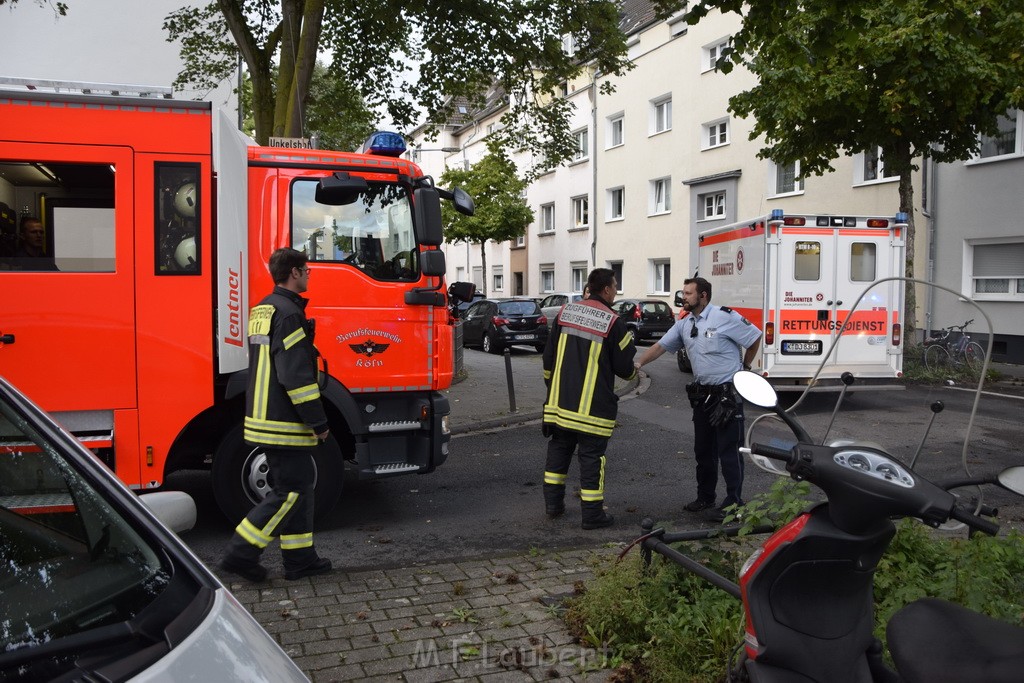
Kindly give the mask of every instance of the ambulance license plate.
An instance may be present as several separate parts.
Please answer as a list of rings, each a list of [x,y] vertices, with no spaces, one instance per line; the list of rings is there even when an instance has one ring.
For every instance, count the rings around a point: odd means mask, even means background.
[[[783,355],[820,355],[822,352],[822,343],[820,340],[810,341],[792,341],[782,340],[781,350]]]

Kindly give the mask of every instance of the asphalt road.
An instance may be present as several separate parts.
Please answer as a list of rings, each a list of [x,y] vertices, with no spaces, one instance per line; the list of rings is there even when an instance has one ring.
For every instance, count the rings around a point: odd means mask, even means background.
[[[694,496],[691,422],[683,388],[690,376],[679,373],[673,357],[667,355],[646,367],[652,379],[647,392],[620,402],[619,424],[609,446],[605,503],[617,522],[611,529],[582,531],[578,506],[571,505],[563,518],[549,521],[544,515],[541,489],[546,443],[536,422],[485,433],[479,432],[455,436],[448,462],[431,475],[398,477],[374,482],[349,482],[337,508],[315,531],[318,551],[346,569],[401,566],[463,558],[624,542],[638,536],[641,520],[648,516],[676,530],[708,525],[700,516],[681,509]],[[965,429],[975,394],[948,387],[913,387],[903,391],[873,391],[848,394],[828,437],[875,441],[906,462],[912,460],[932,415],[929,404],[943,400],[946,409],[937,416],[918,460],[917,472],[934,480],[954,476],[960,471]],[[982,397],[967,462],[975,473],[986,473],[1024,462],[1021,444],[1024,399],[986,395]],[[232,530],[217,510],[205,473],[179,473],[168,479],[168,486],[191,492],[200,509],[200,524],[182,537],[205,563],[216,563]],[[831,418],[836,395],[816,394],[798,408],[797,415],[812,436],[820,440]],[[1024,499],[998,491],[985,500],[999,506],[1003,526],[1024,527]],[[747,499],[768,488],[775,477],[748,464],[744,493]],[[789,433],[762,420],[757,429],[758,440],[785,439]],[[569,475],[570,490],[579,483],[575,464]],[[267,554],[267,564],[272,567],[279,561],[276,550]],[[759,411],[748,406],[748,426]]]

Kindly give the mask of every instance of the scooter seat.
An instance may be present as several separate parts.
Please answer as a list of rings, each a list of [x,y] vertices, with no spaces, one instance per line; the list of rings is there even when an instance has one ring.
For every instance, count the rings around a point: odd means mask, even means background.
[[[909,604],[896,613],[887,625],[888,646],[901,679],[913,683],[931,683],[975,681],[990,683],[1018,683],[1024,679],[1024,628],[986,616],[949,602],[932,598],[925,598]]]

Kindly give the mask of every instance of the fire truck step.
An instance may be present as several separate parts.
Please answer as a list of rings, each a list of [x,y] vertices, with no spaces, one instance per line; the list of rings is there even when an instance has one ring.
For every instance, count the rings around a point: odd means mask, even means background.
[[[421,428],[420,421],[408,420],[406,421],[397,421],[373,423],[368,426],[368,431],[372,433],[407,431],[417,430]]]
[[[374,472],[379,475],[388,474],[395,474],[405,472],[415,471],[419,469],[419,466],[413,464],[403,463],[390,463],[388,464],[378,465],[374,467]]]

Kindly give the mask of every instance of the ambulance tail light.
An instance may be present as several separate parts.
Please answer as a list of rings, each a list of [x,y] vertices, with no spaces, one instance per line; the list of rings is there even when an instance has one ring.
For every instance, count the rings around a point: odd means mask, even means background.
[[[783,224],[787,226],[805,226],[806,222],[806,218],[798,216],[788,216],[783,219]]]
[[[901,324],[897,323],[892,326],[892,345],[898,348],[901,344],[902,328]]]
[[[774,344],[774,322],[769,322],[765,324],[764,336],[764,340],[765,346],[769,346]]]
[[[867,227],[872,228],[889,228],[889,221],[886,219],[868,219],[866,222]]]

